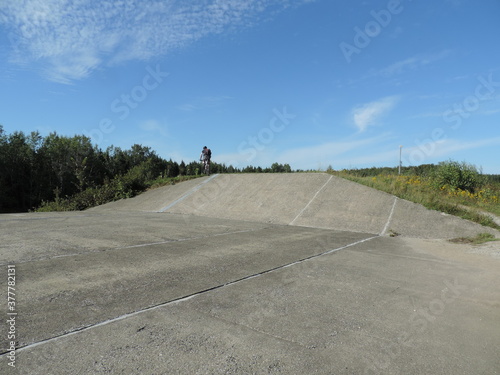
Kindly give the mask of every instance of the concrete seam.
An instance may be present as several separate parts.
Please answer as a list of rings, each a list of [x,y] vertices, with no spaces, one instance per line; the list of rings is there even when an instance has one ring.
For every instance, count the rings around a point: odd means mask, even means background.
[[[14,262],[0,263],[0,267],[5,266],[9,264],[22,264],[68,257],[92,254],[102,253],[112,251],[127,249],[144,247],[174,243],[189,241],[193,241],[215,237],[229,235],[244,233],[248,233],[265,229],[265,227],[259,227],[259,228],[229,232],[217,233],[210,235],[191,237],[167,240],[163,241],[124,246],[120,246],[93,251],[86,251],[78,253],[63,254],[59,255],[34,258]]]
[[[315,194],[307,204],[299,213],[290,223],[289,225],[293,225],[294,223],[303,213],[310,205],[317,196],[325,187],[330,181],[333,177],[333,175],[330,176],[330,177],[325,183]]]
[[[299,342],[295,341],[279,336],[271,334],[268,332],[262,331],[260,330],[245,324],[226,319],[210,314],[208,314],[203,311],[196,309],[199,313],[205,314],[215,319],[217,319],[226,323],[232,324],[237,326],[244,327],[248,329],[263,335],[274,338],[278,340],[286,342],[291,344],[296,345],[302,348],[308,349],[307,345]]]
[[[181,297],[133,312],[124,314],[120,316],[100,322],[76,329],[73,331],[65,333],[17,348],[16,351],[22,351],[33,348],[37,346],[45,344],[86,331],[131,317],[160,308],[183,302],[200,295],[245,281],[269,273],[295,265],[308,260],[312,259],[354,246],[371,240],[380,237],[376,235],[353,243],[319,253],[288,264],[282,265],[254,274],[242,277],[238,279],[221,284]],[[6,355],[8,352],[0,353],[0,358]]]
[[[159,212],[164,212],[171,208],[192,194],[197,191],[204,185],[219,175],[215,174],[210,177],[190,190],[182,196],[173,202],[158,211]]]
[[[25,217],[17,216],[19,217],[5,218],[0,218],[0,221],[25,221],[38,220],[57,219],[66,220],[66,218],[62,218],[58,216],[54,216],[36,217]],[[72,218],[90,217],[92,215],[74,215],[70,217]],[[5,216],[10,215],[16,215],[14,214],[0,214]],[[30,215],[30,213],[26,213],[25,216]]]
[[[388,228],[392,220],[393,215],[394,213],[398,198],[395,195],[394,200],[391,210],[389,214],[388,219],[380,235],[381,236],[385,235]]]
[[[376,235],[371,237],[360,240],[353,243],[342,246],[334,249],[328,250],[319,254],[317,254],[307,257],[286,265],[279,267],[280,268],[287,268],[292,266],[303,262],[309,260],[325,255],[345,249],[371,240],[379,237],[379,235]],[[274,271],[274,269],[269,271]]]
[[[229,232],[220,233],[216,233],[212,235],[198,236],[197,237],[183,238],[158,242],[133,245],[121,247],[115,248],[112,249],[127,249],[134,248],[145,247],[164,244],[180,242],[197,240],[210,238],[214,237],[230,235],[244,233],[248,233],[261,230],[266,228],[259,227],[259,228]]]

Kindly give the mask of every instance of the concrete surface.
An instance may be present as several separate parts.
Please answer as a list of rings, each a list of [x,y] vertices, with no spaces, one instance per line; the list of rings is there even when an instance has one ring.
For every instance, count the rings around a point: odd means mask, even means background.
[[[385,234],[392,231],[405,236],[423,238],[454,238],[464,236],[473,236],[484,231],[498,236],[497,231],[440,212],[428,210],[420,205],[399,199],[380,191],[324,173],[294,173],[292,174],[224,174],[207,177],[172,186],[168,186],[153,190],[131,199],[111,203],[92,209],[92,211],[137,211],[162,212],[260,222],[362,232],[376,234]]]
[[[500,241],[479,246],[451,244],[443,237],[488,231],[469,222],[453,218],[325,174],[282,175],[220,175],[156,189],[132,199],[112,203],[85,212],[0,215],[1,300],[7,301],[7,265],[16,265],[15,368],[9,367],[8,334],[12,334],[6,302],[2,306],[0,374],[437,374],[500,374],[498,347],[500,343]],[[405,234],[394,238],[387,236],[390,230]]]

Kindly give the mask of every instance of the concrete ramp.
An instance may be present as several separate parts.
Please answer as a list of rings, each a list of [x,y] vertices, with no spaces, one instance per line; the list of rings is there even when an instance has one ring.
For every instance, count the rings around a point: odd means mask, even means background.
[[[277,224],[290,224],[313,199],[317,193],[328,183],[331,176],[324,174],[220,174],[196,194],[189,196],[168,210],[168,212],[242,220],[256,221]]]
[[[241,220],[349,231],[382,235],[394,233],[410,237],[427,238],[451,238],[465,236],[473,236],[479,233],[488,232],[498,236],[500,232],[456,217],[427,209],[420,205],[399,199],[389,194],[325,173],[294,173],[290,174],[226,174],[214,175],[152,190],[134,198],[111,203],[93,210],[115,210],[162,212],[228,219]]]
[[[395,197],[377,190],[343,179],[331,175],[327,184],[293,222],[294,225],[308,226],[379,234],[386,233],[395,201]]]
[[[349,374],[499,374],[500,362],[498,351],[500,333],[499,242],[481,246],[457,245],[444,240],[432,240],[409,237],[448,238],[488,231],[472,223],[435,212],[369,188],[322,173],[215,175],[152,190],[131,199],[115,202],[83,212],[20,213],[0,215],[0,264],[5,270],[0,300],[15,299],[16,304],[4,305],[0,335],[0,374]],[[392,230],[405,235],[393,238],[386,235]]]
[[[87,211],[97,211],[101,212],[106,211],[112,212],[117,211],[129,211],[152,212],[160,212],[166,207],[174,203],[179,199],[181,199],[190,193],[199,189],[206,183],[210,181],[210,178],[199,178],[172,185],[165,186],[147,191],[133,198],[120,200],[112,202],[96,207],[90,209]]]

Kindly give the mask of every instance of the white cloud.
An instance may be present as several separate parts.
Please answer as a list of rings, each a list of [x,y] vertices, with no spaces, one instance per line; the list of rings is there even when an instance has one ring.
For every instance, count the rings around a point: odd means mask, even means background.
[[[458,152],[492,146],[500,145],[500,137],[492,138],[472,141],[462,141],[455,139],[442,139],[421,144],[417,146],[412,146],[404,149],[404,159],[406,165],[418,165],[423,163],[427,163],[437,158],[449,158]]]
[[[316,146],[294,149],[281,153],[277,158],[267,160],[267,165],[271,165],[272,162],[287,163],[291,165],[293,169],[325,169],[331,164],[334,169],[351,168],[359,168],[371,166],[397,166],[399,162],[399,146],[389,134],[382,134],[381,136],[356,140],[344,140],[320,144]],[[403,147],[403,166],[416,165],[427,163],[432,163],[448,159],[468,150],[475,150],[500,145],[500,137],[478,140],[467,142],[454,139],[443,139],[416,146]]]
[[[244,167],[248,165],[261,166],[263,167],[270,166],[275,162],[283,164],[289,164],[294,169],[325,169],[331,164],[337,167],[341,157],[353,152],[361,153],[366,151],[369,146],[384,142],[391,136],[387,134],[383,134],[379,136],[362,139],[344,139],[330,142],[326,142],[307,147],[300,147],[279,151],[275,148],[271,147],[267,147],[263,149],[259,149],[248,147],[241,148],[241,152],[228,153],[217,155],[216,160],[219,163],[223,163],[230,164],[237,167]]]
[[[403,60],[394,63],[376,72],[374,75],[380,75],[386,77],[400,74],[408,70],[414,70],[423,66],[427,65],[445,58],[450,55],[450,50],[444,50],[440,52],[435,54],[419,54]]]
[[[280,157],[283,160],[302,160],[310,158],[313,159],[320,159],[322,158],[329,159],[366,145],[374,143],[380,139],[378,138],[370,138],[358,140],[349,140],[332,142],[328,142],[313,146],[300,148],[287,151],[281,154]]]
[[[387,142],[392,136],[388,133],[385,133],[375,137],[359,139],[343,139],[331,142],[327,142],[312,146],[288,150],[280,154],[276,160],[280,163],[288,163],[295,169],[326,169],[330,164],[335,168],[351,166],[353,161],[368,153],[369,162],[373,161],[373,149],[379,148],[376,145]]]
[[[154,132],[159,134],[162,136],[168,136],[168,133],[166,127],[162,126],[157,120],[146,120],[139,124],[140,129],[147,132]]]
[[[185,46],[208,35],[237,30],[256,24],[291,6],[296,6],[311,0],[231,0],[195,0],[191,1],[169,0],[128,0],[124,1],[98,0],[27,0],[23,1],[3,1],[0,6],[0,27],[9,31],[10,49],[10,63],[29,65],[34,62],[48,79],[66,84],[84,78],[100,67],[132,60],[146,60],[152,57],[167,54],[174,50]]]
[[[351,168],[360,168],[374,166],[397,166],[399,162],[399,145],[391,134],[387,133],[376,137],[357,139],[344,139],[332,142],[321,143],[313,146],[290,149],[281,152],[271,148],[264,149],[253,154],[248,152],[217,154],[216,162],[241,168],[249,165],[265,167],[269,167],[275,162],[283,164],[289,164],[292,168],[305,170],[314,169],[325,170],[330,164],[334,169]],[[467,142],[453,139],[444,139],[430,142],[416,146],[404,146],[402,156],[403,166],[416,165],[427,163],[434,163],[454,157],[464,151],[490,147],[500,146],[500,138],[496,138],[479,140]]]
[[[413,57],[394,63],[387,67],[381,70],[380,73],[387,76],[402,73],[405,69],[410,68],[410,69],[414,68],[418,65],[419,61],[416,57]]]
[[[381,99],[377,101],[371,102],[357,107],[352,110],[353,119],[354,123],[360,132],[364,132],[368,126],[375,124],[378,119],[383,115],[390,111],[395,105],[399,99],[397,96],[389,96]]]

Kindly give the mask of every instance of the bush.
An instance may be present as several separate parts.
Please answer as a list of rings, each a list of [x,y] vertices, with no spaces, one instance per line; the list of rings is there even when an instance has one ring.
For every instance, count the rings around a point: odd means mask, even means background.
[[[156,165],[150,160],[148,160],[132,168],[125,174],[115,178],[114,183],[116,187],[116,199],[130,198],[145,190],[148,186],[148,181],[152,180],[158,176],[160,172]]]
[[[51,202],[42,202],[42,204],[36,211],[41,212],[82,210],[109,202],[120,199],[132,197],[143,191],[149,186],[148,182],[159,174],[159,167],[149,159],[132,168],[125,174],[117,176],[111,181],[106,182],[104,185],[96,187],[90,187],[70,197],[60,198],[57,196],[55,200]]]
[[[434,185],[439,188],[446,186],[452,189],[458,189],[472,192],[483,184],[481,173],[480,173],[475,166],[464,162],[461,163],[454,161],[441,162],[436,169],[432,179]]]

